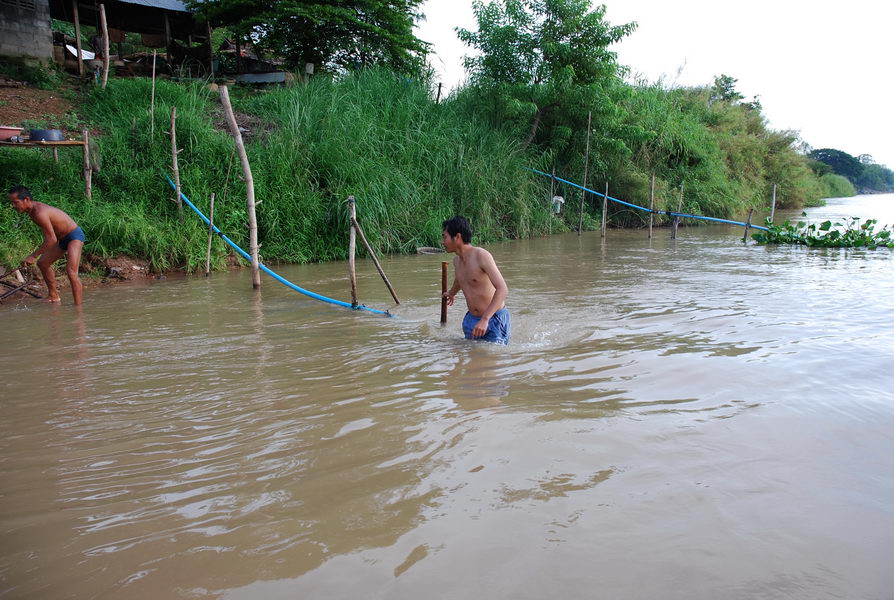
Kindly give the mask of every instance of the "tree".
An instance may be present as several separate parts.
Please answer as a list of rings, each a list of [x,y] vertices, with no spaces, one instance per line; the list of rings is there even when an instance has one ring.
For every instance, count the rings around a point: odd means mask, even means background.
[[[738,79],[723,74],[715,77],[713,85],[711,89],[711,93],[710,102],[721,101],[731,104],[735,104],[744,99],[744,96],[735,89]],[[759,111],[760,105],[758,98],[754,97]]]
[[[863,171],[864,165],[862,165],[858,159],[847,153],[836,149],[826,148],[811,151],[809,155],[810,158],[827,164],[831,166],[836,174],[847,177],[852,183],[856,183]]]
[[[524,146],[537,141],[561,151],[568,143],[573,130],[585,129],[588,111],[592,111],[594,119],[616,111],[608,88],[618,82],[621,69],[608,47],[633,31],[636,23],[612,26],[605,21],[605,6],[591,7],[591,0],[495,0],[487,3],[478,0],[472,5],[478,24],[478,32],[457,28],[458,37],[467,45],[480,51],[480,55],[465,58],[465,66],[470,71],[472,84],[483,92],[485,106],[495,120],[516,122],[527,128]]]
[[[215,25],[229,26],[235,33],[251,38],[255,45],[284,58],[290,67],[299,67],[306,63],[313,63],[323,70],[339,71],[377,64],[384,64],[400,72],[416,73],[422,70],[429,45],[413,36],[413,25],[422,16],[416,11],[423,0],[188,0],[191,7]]]

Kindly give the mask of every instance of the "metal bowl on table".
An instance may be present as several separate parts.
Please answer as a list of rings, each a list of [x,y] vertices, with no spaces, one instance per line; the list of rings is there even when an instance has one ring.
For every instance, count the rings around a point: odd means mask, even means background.
[[[61,130],[53,129],[32,129],[30,132],[30,141],[43,141],[47,142],[54,141],[64,141],[64,135]]]

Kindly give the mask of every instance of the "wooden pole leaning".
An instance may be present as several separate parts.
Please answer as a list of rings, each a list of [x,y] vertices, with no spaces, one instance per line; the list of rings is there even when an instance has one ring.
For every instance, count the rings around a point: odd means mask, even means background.
[[[170,131],[172,158],[172,164],[175,186],[175,201],[177,205],[179,218],[182,220],[183,216],[182,209],[181,189],[178,159],[178,155],[180,151],[177,147],[176,134],[176,106],[172,106],[171,110]]]
[[[102,89],[106,88],[108,77],[110,63],[109,54],[109,37],[105,9],[103,4],[99,4],[100,22],[102,34],[103,46],[103,64],[102,85]]]
[[[153,50],[152,75],[150,109],[150,138],[154,137],[154,111],[155,99],[156,77],[156,50]]]
[[[243,174],[246,186],[248,218],[249,216],[250,251],[252,267],[252,284],[254,289],[259,289],[261,285],[260,279],[259,254],[255,196],[252,173],[240,131],[237,124],[229,98],[227,85],[220,85],[220,93],[221,101],[229,127],[233,136],[243,169]]]
[[[650,203],[649,226],[649,231],[648,236],[651,240],[653,231],[654,209],[655,176],[654,171],[651,178],[650,195]]]
[[[744,229],[743,242],[747,242],[749,230],[751,227],[752,216],[754,211],[753,207],[749,212],[746,224]]]
[[[76,47],[77,52],[78,72],[80,77],[84,77],[84,67],[82,55],[81,33],[80,26],[78,4],[79,0],[72,0],[73,16],[75,29]]]
[[[85,182],[85,194],[88,199],[92,199],[92,167],[90,162],[89,145],[89,132],[86,128],[82,130],[83,144],[83,174]]]
[[[447,286],[448,282],[448,267],[449,263],[446,261],[441,261],[441,304],[440,323],[445,324],[447,321],[447,300],[445,295],[448,290]]]
[[[608,181],[606,181],[605,186],[605,193],[603,197],[602,210],[601,235],[602,238],[605,238],[606,234],[607,222],[607,207],[609,187]]]
[[[585,158],[583,184],[583,188],[587,188],[588,169],[591,126],[591,120],[592,114],[590,110],[588,113],[588,118],[586,142]],[[580,213],[579,218],[578,234],[580,237],[582,230],[584,204],[586,192],[581,189]]]
[[[771,223],[774,222],[775,214],[776,203],[777,191],[777,184],[773,185],[772,195],[771,212],[770,219]]]
[[[357,219],[354,210],[352,210],[351,223],[352,221],[352,228],[356,231],[368,253],[372,259],[377,270],[386,285],[396,304],[400,304],[400,301],[394,289],[386,275],[379,261],[375,252],[368,241]],[[351,207],[355,206],[354,202]]]
[[[681,217],[674,217],[672,229],[671,239],[676,239],[678,227],[681,220]],[[681,183],[678,204],[678,213],[682,213],[683,193],[684,187],[684,183]]]
[[[353,225],[356,217],[356,208],[354,196],[349,196],[347,200],[349,205],[351,228],[350,226],[349,239],[348,262],[348,269],[351,288],[352,307],[358,307],[357,288],[355,265],[356,241],[356,229]]]
[[[207,246],[206,257],[205,275],[207,278],[210,274],[210,263],[212,242],[213,230],[215,198],[215,193],[212,193],[210,198],[209,219]]]

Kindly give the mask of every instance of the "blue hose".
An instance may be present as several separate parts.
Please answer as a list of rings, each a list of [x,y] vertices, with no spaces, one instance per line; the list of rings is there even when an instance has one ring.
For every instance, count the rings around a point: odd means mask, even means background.
[[[366,311],[371,313],[392,316],[389,312],[370,308],[363,305],[352,306],[350,303],[333,299],[313,292],[300,287],[284,278],[263,264],[259,264],[259,268],[278,281],[288,287],[300,293],[317,300],[328,303],[356,310]],[[252,257],[229,238],[218,228],[210,223],[210,221],[181,191],[180,195],[183,200],[205,223],[210,225],[215,233],[241,255],[241,256],[250,262]],[[172,188],[176,189],[174,182],[166,176],[167,179]]]
[[[743,226],[747,226],[753,229],[768,231],[768,228],[743,222],[682,213],[678,213],[670,211],[660,211],[639,206],[608,196],[604,194],[584,187],[574,183],[535,169],[528,169],[533,172],[537,173],[579,189],[605,198],[616,203],[649,213],[665,215],[675,217],[698,219],[708,221]]]

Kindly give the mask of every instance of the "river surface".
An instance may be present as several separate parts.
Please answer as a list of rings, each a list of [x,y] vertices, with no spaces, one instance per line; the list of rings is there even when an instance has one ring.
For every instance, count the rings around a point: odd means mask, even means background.
[[[783,599],[890,599],[894,590],[894,251],[744,245],[740,227],[683,227],[676,242],[661,228],[650,242],[644,229],[561,235],[490,246],[511,288],[512,345],[502,347],[462,340],[460,296],[445,328],[438,325],[441,256],[392,256],[383,262],[403,302],[389,319],[325,305],[296,294],[265,276],[261,293],[251,291],[249,270],[89,289],[84,307],[15,303],[0,306],[2,397],[0,404],[0,598],[98,598],[149,599],[440,598]],[[283,275],[321,294],[349,298],[345,263],[278,267]],[[840,199],[808,212],[812,221],[854,215],[894,223],[894,195]],[[360,300],[373,308],[394,307],[370,262],[359,262]]]

